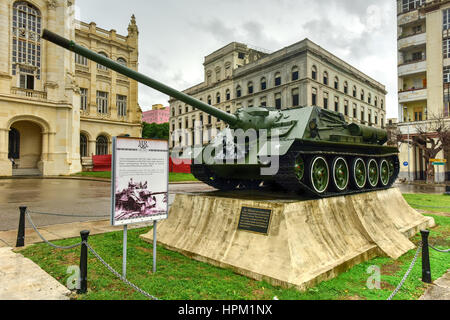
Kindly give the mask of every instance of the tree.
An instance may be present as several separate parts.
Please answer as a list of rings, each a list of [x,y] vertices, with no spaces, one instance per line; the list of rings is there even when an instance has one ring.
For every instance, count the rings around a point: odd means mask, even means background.
[[[156,139],[169,140],[169,123],[158,124],[154,123],[149,124],[149,123],[144,122],[143,125],[142,137],[144,138],[151,139]]]
[[[425,161],[426,167],[426,179],[427,183],[433,183],[435,175],[435,168],[430,161],[431,159],[435,159],[440,152],[444,150],[445,151],[450,149],[450,119],[446,119],[443,115],[431,115],[428,120],[411,125],[410,132],[408,141],[408,135],[396,128],[394,133],[391,132],[391,143],[401,145],[402,143],[406,143],[419,149],[422,151],[422,156]]]

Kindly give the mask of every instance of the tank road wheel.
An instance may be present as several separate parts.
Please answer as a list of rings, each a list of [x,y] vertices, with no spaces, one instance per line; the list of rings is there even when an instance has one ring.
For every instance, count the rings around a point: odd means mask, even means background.
[[[294,168],[295,174],[298,180],[301,181],[303,180],[305,172],[305,163],[303,158],[300,154],[295,161]]]
[[[316,193],[322,194],[326,192],[328,188],[330,179],[330,172],[328,164],[325,158],[318,156],[312,158],[309,168],[310,174],[309,178],[310,178],[311,187],[313,188]]]
[[[367,162],[368,180],[370,187],[374,188],[377,187],[377,186],[379,182],[379,169],[377,161],[375,159],[371,159]]]
[[[395,170],[395,166],[394,159],[390,158],[388,161],[389,171],[389,178],[393,178],[392,177],[394,174]]]
[[[386,159],[382,159],[379,164],[380,178],[380,184],[382,187],[386,187],[389,183],[391,175],[390,174],[390,170],[388,162]]]
[[[353,185],[355,189],[360,190],[364,188],[367,182],[366,165],[363,159],[361,158],[355,158],[352,162],[352,171],[351,177],[352,185]]]
[[[336,191],[342,192],[346,190],[348,186],[349,182],[349,170],[347,162],[343,157],[337,157],[333,160],[332,167],[332,178],[333,176],[332,182],[334,187]]]

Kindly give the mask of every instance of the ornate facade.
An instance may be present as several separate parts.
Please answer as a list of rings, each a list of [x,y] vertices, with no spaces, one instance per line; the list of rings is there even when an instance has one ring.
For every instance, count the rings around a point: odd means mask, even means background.
[[[25,1],[5,0],[0,2],[0,16],[5,23],[0,24],[0,44],[3,49],[0,55],[0,176],[10,176],[14,174],[29,173],[45,175],[66,175],[82,171],[82,158],[88,159],[93,155],[110,154],[112,137],[121,135],[140,136],[142,113],[138,105],[138,88],[137,83],[57,46],[42,40],[40,36],[44,27],[84,46],[137,70],[138,56],[138,30],[133,16],[129,25],[127,36],[118,35],[115,30],[107,31],[97,27],[95,23],[87,24],[74,19],[74,1],[60,0],[39,0]]]

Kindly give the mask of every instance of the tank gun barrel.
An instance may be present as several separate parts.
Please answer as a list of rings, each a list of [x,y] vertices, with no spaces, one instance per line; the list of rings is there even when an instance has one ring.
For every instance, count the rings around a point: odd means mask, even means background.
[[[179,91],[129,68],[118,63],[95,52],[76,44],[75,42],[58,35],[46,29],[43,32],[42,38],[64,48],[89,59],[95,62],[141,83],[158,91],[166,94],[193,107],[209,114],[227,123],[232,126],[236,124],[238,120],[236,116],[211,106],[191,96]]]

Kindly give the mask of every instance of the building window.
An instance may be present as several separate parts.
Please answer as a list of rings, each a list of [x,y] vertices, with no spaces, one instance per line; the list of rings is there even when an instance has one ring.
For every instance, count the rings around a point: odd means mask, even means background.
[[[317,90],[316,88],[312,88],[312,105],[315,106],[317,105]]]
[[[324,85],[328,85],[328,72],[325,71],[323,75],[323,83]]]
[[[361,119],[360,119],[362,123],[365,123],[365,112],[364,107],[361,107]]]
[[[299,71],[297,66],[294,66],[292,69],[292,81],[295,81],[299,79]]]
[[[216,95],[216,102],[218,105],[221,101],[221,95],[219,91]]]
[[[443,10],[443,30],[447,30],[450,29],[450,9],[445,9],[447,10]]]
[[[348,100],[345,100],[344,103],[344,112],[345,116],[348,116],[349,112],[348,114],[349,109],[348,111],[349,104]]]
[[[292,92],[292,106],[295,107],[299,106],[299,89],[293,89]]]
[[[100,135],[96,140],[96,155],[107,155],[108,153],[108,139],[104,136]]]
[[[34,70],[35,69],[24,66],[20,66],[19,69],[19,84],[20,88],[31,90],[34,90],[35,80],[35,75]]]
[[[282,107],[281,97],[281,93],[276,93],[275,96],[275,105],[276,109],[280,110]]]
[[[365,93],[363,89],[361,91],[361,100],[364,101],[365,97]]]
[[[339,78],[337,77],[335,77],[334,82],[334,89],[338,90],[339,88]]]
[[[87,137],[84,134],[80,134],[80,156],[83,157],[88,157],[88,141]]]
[[[334,106],[335,110],[333,111],[339,112],[339,98],[337,97],[335,97],[335,101]]]
[[[18,70],[19,66],[26,66],[28,71],[26,75],[28,85],[29,87],[32,82],[34,90],[34,77],[40,80],[41,60],[41,46],[40,42],[41,28],[41,15],[39,10],[32,5],[24,1],[16,1],[13,6],[12,37],[12,74],[16,75],[18,71],[21,75],[23,70]]]
[[[381,101],[381,109],[384,110],[384,102],[382,98]]]
[[[127,114],[127,96],[119,95],[117,95],[116,104],[119,118],[120,117],[125,117]]]
[[[353,118],[355,118],[356,120],[357,116],[357,105],[355,104],[353,104]]]
[[[406,12],[417,9],[420,6],[424,3],[424,0],[402,0],[402,12]]]
[[[275,74],[275,86],[280,86],[282,82],[281,81],[281,75],[279,72]]]
[[[447,66],[443,68],[443,82],[446,83],[450,83],[450,66]]]
[[[261,81],[261,91],[262,91],[266,90],[267,86],[267,83],[266,78],[262,78]]]
[[[260,105],[264,107],[268,106],[267,105],[266,98],[265,96],[263,97],[261,97],[260,101]]]
[[[80,95],[81,99],[80,108],[81,111],[87,111],[88,105],[88,89],[84,88],[80,88]]]
[[[253,107],[253,100],[248,100],[248,107]]]
[[[240,86],[239,85],[236,89],[236,95],[239,99],[242,95],[242,91]]]
[[[328,93],[325,92],[324,95],[323,101],[323,105],[324,109],[328,109],[329,105],[328,104]]]
[[[226,99],[228,102],[231,98],[231,93],[229,89],[227,89],[226,92]]]
[[[368,95],[368,102],[370,105],[372,101],[372,97],[370,92]]]
[[[102,70],[106,70],[104,71],[108,70],[108,68],[100,64],[97,64],[97,69]],[[107,54],[103,52],[99,52],[99,56],[100,55],[104,57],[108,58]]]
[[[212,100],[211,96],[208,96],[207,101],[208,104],[211,105],[212,105]]]
[[[119,58],[118,57],[117,62],[123,66],[127,67],[127,63],[125,59],[123,58]]]
[[[250,82],[248,84],[248,94],[253,94],[253,84],[254,83]]]
[[[75,63],[79,65],[88,66],[88,60],[87,58],[82,56],[78,54],[75,54]]]
[[[108,94],[107,92],[97,91],[97,110],[99,114],[107,114],[108,112]]]
[[[344,93],[347,94],[348,94],[348,84],[346,80],[344,83]]]
[[[445,59],[450,58],[450,51],[449,53],[450,45],[450,38],[448,38],[443,40],[443,58]]]
[[[355,85],[353,88],[353,97],[355,97],[356,99],[357,94],[357,90]]]
[[[240,59],[244,59],[245,57],[245,53],[241,52],[238,53],[238,58]]]
[[[378,107],[378,97],[375,96],[374,101],[374,106],[377,107]]]
[[[312,66],[312,75],[311,75],[313,80],[317,80],[317,68],[316,66]]]

